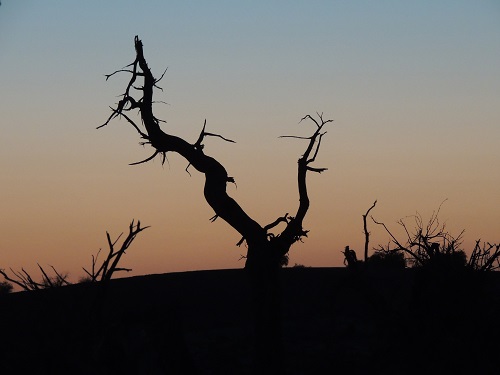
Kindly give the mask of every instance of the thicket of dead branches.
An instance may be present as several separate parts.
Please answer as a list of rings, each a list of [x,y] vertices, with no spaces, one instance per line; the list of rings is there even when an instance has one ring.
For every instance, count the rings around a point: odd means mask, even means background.
[[[470,257],[469,256],[468,265],[471,269],[479,271],[491,271],[496,270],[500,268],[500,244],[485,242],[481,243],[481,239],[478,239],[475,244],[475,246]]]
[[[119,247],[116,246],[123,233],[118,236],[116,240],[112,241],[108,231],[106,234],[109,250],[107,256],[99,266],[98,259],[101,250],[94,256],[92,254],[92,264],[90,270],[83,268],[86,274],[80,281],[85,282],[110,281],[115,273],[120,271],[131,272],[130,268],[119,267],[119,264],[122,257],[132,244],[138,234],[149,227],[141,227],[140,220],[135,223],[133,219],[129,227],[129,232],[127,236]],[[73,284],[68,280],[69,274],[58,272],[55,267],[50,266],[54,275],[50,275],[39,263],[38,267],[41,273],[41,280],[38,281],[33,278],[30,273],[23,268],[19,271],[10,268],[11,275],[3,269],[0,269],[0,275],[4,276],[4,281],[16,285],[25,291],[31,291]],[[8,291],[13,290],[4,285],[3,290]]]
[[[53,266],[49,266],[52,268],[54,275],[49,277],[49,275],[40,264],[37,264],[42,276],[41,280],[39,281],[34,280],[32,276],[22,267],[20,271],[16,271],[11,268],[10,269],[13,276],[11,277],[4,269],[0,269],[0,273],[6,281],[16,285],[26,291],[43,289],[57,287],[72,284],[67,280],[68,276],[68,273],[60,274]]]
[[[439,214],[444,201],[439,206],[426,223],[419,213],[398,220],[397,223],[403,230],[404,235],[402,239],[396,235],[385,223],[377,220],[372,216],[370,216],[374,224],[381,225],[390,238],[388,244],[376,247],[372,255],[368,257],[368,246],[370,234],[367,227],[367,217],[369,213],[375,206],[377,201],[362,215],[365,238],[364,261],[391,262],[399,266],[403,265],[401,261],[405,262],[408,267],[433,267],[437,269],[450,268],[466,268],[477,271],[491,271],[500,268],[500,244],[484,242],[477,240],[469,258],[462,248],[464,229],[457,236],[453,236],[446,227],[446,223],[440,223]],[[353,263],[354,256],[350,256],[351,261],[347,263],[348,257],[343,251],[347,264]],[[413,218],[413,224],[410,223]]]

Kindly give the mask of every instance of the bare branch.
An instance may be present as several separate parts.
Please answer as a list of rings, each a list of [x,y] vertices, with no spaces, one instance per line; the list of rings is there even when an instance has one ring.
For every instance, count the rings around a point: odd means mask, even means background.
[[[367,224],[367,217],[370,212],[375,206],[377,202],[377,200],[375,200],[372,206],[368,209],[364,215],[362,215],[363,221],[363,225],[365,237],[364,254],[364,261],[366,262],[368,258],[368,252],[369,240],[370,232],[368,231]]]
[[[22,282],[29,286],[32,286],[32,290],[38,289],[37,283],[34,283],[32,279],[31,278],[23,268],[22,271],[23,272],[16,272],[11,268],[10,267],[11,272]]]
[[[118,267],[113,270],[116,272],[121,271],[130,272],[133,270],[129,268],[118,268]]]
[[[283,222],[288,223],[288,213],[287,213],[283,216],[278,218],[273,222],[265,226],[264,228],[266,231],[266,232],[275,227],[280,223]]]
[[[93,278],[93,273],[89,272],[88,270],[83,267],[82,266],[83,271],[90,277],[90,281],[93,281],[91,282],[96,281]]]
[[[377,224],[383,226],[386,231],[390,236],[391,237],[393,242],[397,247],[396,249],[391,249],[393,250],[401,250],[406,252],[407,253],[421,264],[423,264],[423,262],[421,258],[415,253],[405,246],[402,245],[396,238],[388,228],[385,224],[386,223],[376,221],[373,217],[372,215],[371,217],[375,224]]]
[[[308,165],[307,170],[312,172],[321,173],[329,169],[327,168],[319,168],[309,167]]]
[[[143,160],[138,162],[131,163],[128,165],[137,165],[148,162],[149,161],[155,158],[160,152],[157,149],[154,154],[147,158]]]
[[[311,137],[296,136],[292,135],[283,135],[278,137],[279,138],[291,138],[307,140],[311,139]]]
[[[168,69],[168,66],[164,71],[163,73],[159,79],[155,79],[155,85],[154,83],[155,87],[156,87],[163,91],[164,90],[160,87],[156,85],[156,84],[162,80]]]
[[[295,217],[291,218],[287,224],[287,226],[276,241],[284,242],[287,245],[282,245],[284,249],[288,250],[292,243],[300,240],[307,235],[308,231],[305,231],[302,227],[302,223],[309,207],[309,199],[307,191],[306,176],[308,171],[319,173],[328,170],[325,168],[318,168],[308,165],[314,162],[319,151],[322,136],[326,133],[322,133],[323,126],[333,120],[324,120],[318,113],[319,121],[309,115],[304,116],[300,121],[301,122],[306,119],[312,120],[316,125],[316,129],[310,137],[305,137],[283,136],[290,138],[307,139],[309,142],[303,155],[298,161],[298,171],[297,176],[299,195],[299,205]],[[313,156],[310,158],[311,152],[313,152]]]
[[[48,286],[50,287],[54,287],[54,284],[53,284],[51,279],[50,278],[46,273],[42,267],[38,264],[37,264],[42,273],[43,277],[43,283]]]
[[[125,69],[120,69],[110,74],[106,74],[105,77],[106,77],[106,81],[111,77],[116,74],[120,72],[125,72],[129,73],[134,74],[134,73],[134,71]],[[140,75],[142,75],[139,73],[135,73],[135,74]]]
[[[481,246],[481,241],[482,240],[478,239],[472,252],[468,262],[468,267],[474,270],[481,271],[492,271],[496,270],[500,268],[500,244],[494,244],[487,242],[483,242]]]
[[[224,137],[221,135],[213,133],[205,132],[204,134],[205,136],[209,136],[218,137],[224,140],[225,141],[232,143],[236,143],[235,141]]]
[[[122,112],[122,113],[119,114],[124,117],[137,131],[141,136],[141,137],[145,139],[149,139],[149,137],[139,129],[139,128],[135,123],[134,121],[130,119],[127,115]]]
[[[0,273],[4,278],[6,280],[20,287],[24,290],[29,291],[27,290],[31,290],[26,284],[23,280],[20,281],[12,278],[8,276],[8,274],[2,269],[0,269]],[[11,271],[15,274],[13,270],[11,268]]]
[[[308,164],[314,162],[316,158],[319,151],[320,146],[322,138],[326,133],[326,132],[322,133],[319,133],[318,141],[317,144],[316,149],[312,158],[308,159],[307,162]]]
[[[206,118],[204,121],[204,124],[201,132],[200,133],[199,137],[196,142],[195,141],[194,147],[198,149],[203,149],[203,147],[202,142],[204,137],[206,125]]]
[[[202,143],[206,135],[207,136],[211,136],[218,137],[224,140],[225,141],[232,143],[237,143],[234,141],[226,138],[218,134],[207,132],[205,131],[206,127],[206,120],[205,118],[203,127],[201,132],[197,140],[193,146],[196,149],[201,150],[205,147]]]
[[[300,124],[303,120],[308,119],[312,120],[315,124],[316,124],[318,128],[321,126],[316,119],[314,119],[311,115],[307,114],[309,115],[305,115],[299,122]]]
[[[54,266],[50,266],[53,270],[56,275],[58,284],[63,285],[70,285],[71,283],[67,281],[67,274],[63,275],[62,275],[56,270]]]

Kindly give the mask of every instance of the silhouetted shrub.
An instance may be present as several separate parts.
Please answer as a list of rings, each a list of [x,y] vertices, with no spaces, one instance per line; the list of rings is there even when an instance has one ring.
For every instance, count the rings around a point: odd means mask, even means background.
[[[462,250],[455,250],[448,253],[444,253],[438,252],[431,257],[425,260],[423,264],[418,264],[415,266],[416,268],[421,267],[426,268],[432,270],[462,270],[466,268],[467,262],[467,257],[466,253]]]
[[[92,278],[89,276],[83,276],[79,278],[78,281],[79,284],[87,283],[91,283],[92,282]]]
[[[279,265],[281,267],[287,267],[289,262],[289,256],[290,255],[286,254],[284,255],[280,258]]]
[[[406,268],[406,263],[403,251],[391,251],[379,250],[372,254],[368,259],[366,264],[371,267],[375,267],[395,269],[402,269]]]
[[[0,294],[5,294],[10,293],[13,289],[13,285],[7,282],[8,281],[3,281],[1,282],[0,283]]]
[[[409,267],[420,268],[425,268],[431,270],[453,270],[469,268],[476,269],[494,269],[500,255],[500,251],[496,251],[495,245],[484,246],[480,248],[477,243],[474,255],[469,263],[466,254],[461,248],[463,231],[456,236],[451,235],[446,228],[445,224],[441,224],[438,217],[442,203],[437,210],[433,213],[427,223],[425,224],[422,216],[418,213],[412,216],[415,222],[413,230],[409,227],[406,221],[408,217],[401,219],[397,222],[403,229],[407,237],[400,240],[393,234],[383,222],[379,222],[372,218],[376,224],[382,225],[392,239],[387,246],[379,245],[378,252],[385,253],[397,252],[405,255],[406,262]]]

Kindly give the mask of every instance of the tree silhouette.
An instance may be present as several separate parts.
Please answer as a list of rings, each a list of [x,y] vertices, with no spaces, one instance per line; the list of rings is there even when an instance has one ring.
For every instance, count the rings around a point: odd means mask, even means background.
[[[129,72],[132,76],[120,101],[106,122],[97,128],[107,125],[114,118],[122,116],[131,123],[145,141],[140,144],[150,144],[155,149],[154,154],[142,161],[133,164],[140,164],[151,160],[158,155],[162,155],[165,160],[167,152],[176,152],[188,160],[189,165],[206,175],[204,194],[207,201],[216,213],[211,220],[222,218],[242,235],[242,242],[246,241],[248,248],[245,268],[270,269],[280,266],[281,258],[287,254],[292,244],[306,236],[308,232],[302,228],[302,224],[309,207],[309,201],[306,182],[306,175],[308,171],[321,173],[327,169],[311,167],[318,153],[322,137],[325,133],[322,127],[333,120],[324,120],[320,113],[317,120],[308,114],[301,121],[308,119],[316,124],[316,129],[310,137],[288,136],[281,136],[308,140],[308,144],[304,153],[298,161],[298,176],[299,206],[295,216],[284,215],[268,225],[262,226],[248,216],[242,208],[226,192],[227,182],[234,183],[234,178],[229,176],[225,169],[218,161],[204,153],[203,139],[208,136],[215,136],[234,143],[220,135],[206,131],[206,120],[198,140],[192,144],[177,136],[168,134],[160,128],[160,120],[153,115],[153,90],[164,75],[158,79],[154,78],[144,58],[142,42],[135,37],[136,60],[126,67],[106,76],[108,78],[119,72]],[[146,133],[142,132],[133,120],[125,113],[138,108]],[[287,223],[285,228],[279,235],[275,236],[267,232],[282,222]],[[131,93],[131,88],[143,94],[139,99],[135,99]],[[143,85],[139,89],[134,85],[138,77],[143,79]]]
[[[136,35],[135,40],[136,58],[131,64],[106,76],[106,80],[117,73],[124,72],[131,75],[122,98],[105,123],[97,128],[105,126],[114,118],[122,116],[134,127],[143,140],[140,144],[153,146],[154,151],[152,155],[144,160],[133,164],[139,164],[147,162],[158,156],[162,157],[164,162],[168,152],[178,153],[188,161],[189,165],[205,175],[204,197],[215,213],[211,220],[221,218],[237,231],[242,237],[238,244],[247,243],[247,250],[245,267],[249,272],[256,302],[259,325],[267,334],[277,326],[276,317],[272,317],[277,310],[276,303],[278,290],[276,276],[277,271],[281,266],[292,244],[307,236],[308,231],[303,228],[303,221],[309,208],[310,203],[307,190],[306,177],[309,172],[321,173],[327,169],[312,166],[317,157],[326,124],[333,121],[323,119],[322,114],[304,116],[301,121],[308,120],[316,126],[314,132],[309,137],[291,136],[282,136],[306,140],[307,145],[305,151],[298,161],[297,180],[298,184],[299,202],[296,213],[292,216],[287,213],[268,225],[262,225],[250,217],[235,200],[226,193],[226,184],[235,182],[234,178],[229,176],[222,164],[204,152],[204,141],[206,137],[214,136],[233,143],[221,135],[206,131],[206,119],[198,139],[192,144],[181,138],[166,132],[160,127],[160,120],[153,113],[153,91],[165,73],[158,80],[154,77],[148,66],[143,53],[143,44]],[[128,114],[132,110],[138,109],[145,133]],[[268,232],[274,228],[280,224],[285,224],[285,228],[277,236]],[[271,351],[276,349],[270,347],[277,342],[268,336],[265,347]],[[136,86],[138,80],[142,80],[140,85]]]
[[[322,115],[318,113],[318,119],[307,114],[302,120],[311,120],[317,127],[310,137],[284,136],[308,140],[306,150],[298,162],[298,176],[299,206],[294,217],[286,214],[267,225],[262,226],[249,216],[226,191],[226,184],[236,182],[218,161],[204,153],[203,140],[208,136],[215,136],[227,141],[234,142],[219,135],[206,131],[206,119],[196,143],[190,143],[179,137],[166,133],[160,126],[161,121],[153,115],[153,92],[163,75],[159,79],[155,79],[146,62],[143,52],[143,44],[136,35],[135,40],[136,60],[126,67],[106,76],[108,78],[119,72],[131,73],[131,77],[122,98],[105,123],[97,128],[107,125],[114,118],[122,116],[133,126],[144,140],[141,144],[148,144],[154,148],[154,153],[144,160],[133,164],[145,163],[160,155],[165,159],[168,152],[175,152],[184,157],[192,167],[205,175],[204,197],[215,212],[212,222],[220,217],[240,233],[243,239],[248,245],[245,267],[251,269],[274,269],[279,267],[281,260],[288,252],[292,244],[307,236],[307,231],[303,229],[302,224],[309,207],[306,179],[307,171],[322,173],[327,168],[317,168],[310,166],[315,160],[320,147],[324,126],[333,120],[324,120]],[[141,120],[146,130],[145,134],[126,113],[136,109],[139,110]],[[279,235],[273,236],[268,231],[282,222],[286,224],[285,228]],[[137,78],[143,79],[142,86],[135,87]],[[133,98],[132,90],[140,93],[140,99]]]

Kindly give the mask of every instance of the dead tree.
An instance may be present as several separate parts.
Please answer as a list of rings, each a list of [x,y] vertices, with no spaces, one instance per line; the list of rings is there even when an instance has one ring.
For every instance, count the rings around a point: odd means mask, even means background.
[[[102,281],[109,281],[115,272],[125,271],[130,273],[131,269],[117,266],[125,252],[131,245],[139,233],[145,229],[149,228],[149,226],[143,227],[142,228],[139,219],[135,225],[134,220],[133,219],[129,227],[129,233],[118,250],[114,247],[123,234],[122,232],[115,241],[111,240],[110,234],[106,231],[106,235],[109,249],[108,255],[99,268],[97,268],[97,261],[101,250],[100,249],[96,256],[92,255],[92,266],[90,271],[82,267],[87,275],[86,280],[91,282]]]
[[[234,178],[229,176],[225,168],[215,159],[205,154],[203,142],[207,136],[215,136],[227,141],[231,141],[219,135],[206,131],[206,119],[198,139],[192,144],[181,138],[166,132],[160,127],[160,121],[153,113],[153,92],[163,75],[158,80],[154,77],[147,64],[143,52],[143,44],[136,35],[135,40],[136,59],[126,67],[106,76],[107,79],[119,72],[125,72],[131,75],[122,98],[118,103],[105,123],[97,128],[105,126],[113,119],[120,116],[126,119],[135,129],[143,140],[140,144],[152,146],[154,153],[145,160],[131,164],[140,164],[151,160],[157,156],[162,156],[164,161],[168,152],[178,153],[188,161],[189,165],[205,175],[204,197],[215,213],[211,220],[222,218],[239,233],[248,246],[245,267],[249,269],[272,269],[279,266],[281,258],[287,254],[292,244],[302,239],[309,232],[302,225],[310,204],[307,190],[306,177],[308,172],[322,173],[327,168],[318,168],[311,165],[316,159],[324,132],[323,127],[333,120],[324,120],[322,114],[317,114],[317,118],[307,114],[302,120],[311,120],[317,128],[310,137],[283,136],[307,140],[307,146],[303,155],[298,159],[298,173],[297,177],[299,197],[299,206],[294,216],[286,215],[277,219],[273,223],[263,226],[247,215],[237,202],[226,193],[226,184],[235,182]],[[144,133],[128,113],[133,110],[139,110],[140,119],[145,129]],[[279,235],[270,235],[269,230],[281,223],[287,224]],[[138,88],[136,85],[138,78],[143,81]],[[139,97],[134,97],[133,93],[138,93]]]
[[[242,239],[239,244],[246,242],[247,248],[245,267],[249,272],[256,293],[257,305],[262,306],[259,318],[264,331],[271,329],[275,322],[270,316],[276,309],[270,306],[277,299],[274,290],[276,283],[275,276],[291,246],[307,235],[308,231],[303,228],[303,222],[310,204],[307,188],[306,179],[308,172],[321,173],[327,169],[312,166],[317,157],[326,124],[333,120],[324,120],[322,114],[304,116],[301,121],[308,120],[316,126],[314,132],[309,137],[285,136],[305,140],[307,144],[305,151],[298,161],[297,181],[298,185],[299,203],[295,215],[291,216],[287,214],[266,225],[262,225],[250,217],[243,209],[226,191],[226,184],[235,182],[220,162],[204,153],[204,143],[205,137],[214,136],[230,142],[221,135],[206,131],[206,119],[197,141],[191,143],[175,135],[169,134],[160,127],[160,121],[153,113],[153,92],[163,75],[157,79],[152,74],[143,53],[143,44],[136,35],[135,40],[136,58],[131,64],[106,76],[107,79],[119,72],[129,73],[130,77],[124,93],[106,122],[98,128],[108,124],[111,120],[121,116],[133,126],[143,140],[142,144],[151,146],[154,150],[152,155],[142,161],[131,164],[139,164],[147,162],[158,156],[162,157],[164,162],[168,152],[177,153],[186,159],[190,166],[205,175],[204,195],[207,202],[214,211],[213,221],[219,218],[223,219],[241,235]],[[128,114],[134,110],[138,110],[145,132],[139,126]],[[268,232],[280,224],[284,224],[284,228],[277,236]],[[266,346],[270,352],[275,340],[271,338]],[[260,347],[261,352],[266,351]]]
[[[363,226],[365,238],[364,251],[364,261],[367,262],[368,258],[368,254],[369,242],[370,232],[368,231],[367,224],[367,217],[370,212],[375,206],[377,202],[377,200],[375,200],[372,206],[368,209],[364,215],[362,215],[363,221]]]

